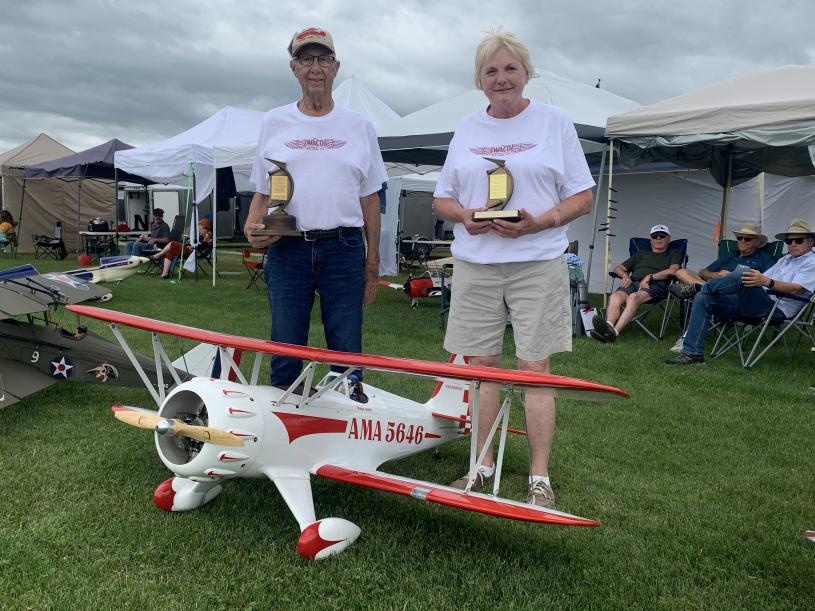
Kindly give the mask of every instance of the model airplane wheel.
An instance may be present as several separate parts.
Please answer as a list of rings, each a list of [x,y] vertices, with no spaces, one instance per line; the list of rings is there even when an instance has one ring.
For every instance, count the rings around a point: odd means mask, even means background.
[[[186,511],[198,508],[215,498],[223,489],[219,483],[213,482],[196,482],[182,477],[173,477],[166,480],[155,489],[153,500],[157,507],[165,511]]]
[[[342,552],[355,542],[361,532],[360,528],[349,521],[339,518],[328,518],[311,523],[303,530],[298,540],[297,547],[299,554],[306,559],[319,560]]]

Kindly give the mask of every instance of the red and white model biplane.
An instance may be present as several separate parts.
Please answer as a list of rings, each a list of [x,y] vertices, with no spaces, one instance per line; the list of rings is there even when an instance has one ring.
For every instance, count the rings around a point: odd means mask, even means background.
[[[274,482],[302,530],[296,547],[303,557],[319,559],[343,551],[357,539],[361,529],[342,518],[315,518],[310,479],[314,475],[459,508],[516,520],[575,526],[597,526],[593,520],[498,497],[512,392],[527,388],[548,388],[554,395],[586,399],[626,399],[626,391],[585,381],[547,374],[332,351],[223,334],[82,305],[69,305],[71,312],[108,322],[126,353],[132,353],[117,325],[123,325],[152,332],[158,378],[155,388],[141,372],[159,407],[158,412],[123,406],[112,407],[118,420],[155,431],[155,443],[160,459],[175,475],[157,487],[154,502],[166,511],[194,510],[217,497],[225,480],[239,477],[268,478]],[[470,485],[466,491],[377,471],[382,463],[431,449],[459,438],[467,431],[465,423],[477,432],[479,383],[499,383],[508,391],[489,439],[500,433],[493,495],[470,491],[481,457],[475,456],[475,433],[471,438]],[[357,368],[361,368],[437,378],[438,382],[431,398],[424,405],[366,384],[367,404],[349,399],[347,375]],[[212,345],[219,364],[217,372],[184,382],[174,378],[175,386],[165,395],[162,362],[175,378],[176,372],[159,340],[160,333]],[[286,390],[258,384],[264,353],[308,360],[300,377]],[[346,367],[344,373],[330,373],[315,385],[314,376],[318,363]],[[256,353],[248,378],[239,367],[242,354]],[[468,418],[468,403],[472,404],[472,418]]]

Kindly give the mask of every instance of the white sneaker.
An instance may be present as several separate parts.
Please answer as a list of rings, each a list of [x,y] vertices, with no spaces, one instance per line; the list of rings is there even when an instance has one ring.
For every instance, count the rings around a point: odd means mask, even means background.
[[[676,353],[681,353],[683,349],[684,339],[685,338],[681,336],[676,342],[670,349],[671,352]]]

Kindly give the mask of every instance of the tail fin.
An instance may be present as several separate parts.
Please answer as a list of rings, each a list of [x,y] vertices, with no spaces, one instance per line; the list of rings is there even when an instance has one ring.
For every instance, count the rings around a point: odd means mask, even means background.
[[[222,366],[219,347],[214,345],[201,343],[174,361],[173,365],[178,369],[189,373],[195,376],[208,377],[220,379],[227,369],[229,369],[229,379],[234,381],[236,377],[234,372],[227,367]],[[236,364],[240,364],[241,351],[233,348],[227,348]]]
[[[444,378],[438,378],[437,384],[430,398],[425,404],[432,412],[455,417],[467,417],[469,405],[469,385],[466,381]],[[462,364],[468,363],[468,357],[452,354],[448,360],[449,363]]]

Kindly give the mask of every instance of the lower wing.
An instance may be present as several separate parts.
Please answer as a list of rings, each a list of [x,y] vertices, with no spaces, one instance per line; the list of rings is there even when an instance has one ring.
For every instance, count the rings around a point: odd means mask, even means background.
[[[312,470],[313,474],[325,478],[412,497],[421,500],[432,502],[457,508],[514,520],[574,526],[599,526],[598,522],[558,511],[479,493],[467,492],[449,487],[376,471],[369,472],[351,469],[334,465],[324,465]]]
[[[45,374],[28,365],[10,359],[2,358],[0,362],[0,409],[10,406],[29,395],[43,389],[58,381],[53,377]]]

